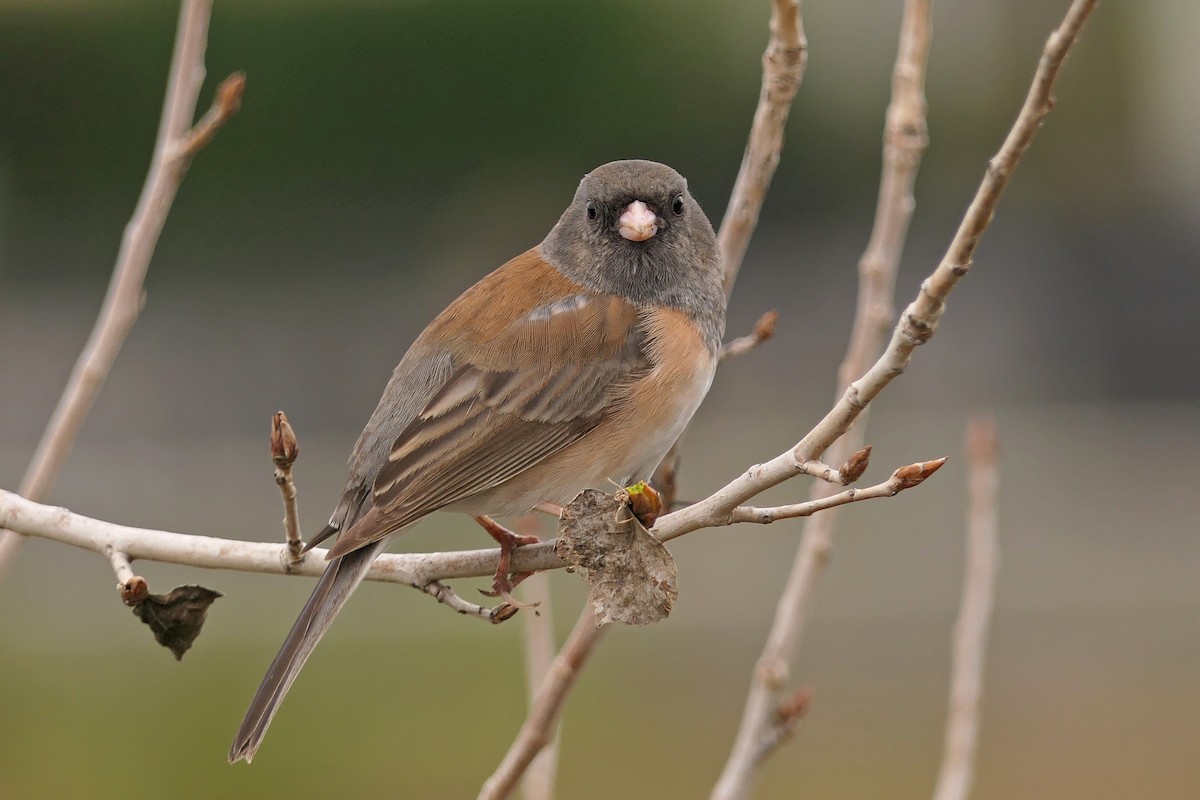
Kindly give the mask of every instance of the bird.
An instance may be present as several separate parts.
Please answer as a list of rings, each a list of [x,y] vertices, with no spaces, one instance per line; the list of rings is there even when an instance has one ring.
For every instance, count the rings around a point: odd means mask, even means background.
[[[713,227],[676,169],[649,160],[620,160],[601,165],[584,176],[566,210],[541,243],[505,263],[466,290],[426,327],[401,358],[350,455],[348,480],[329,521],[306,547],[338,535],[327,555],[329,563],[255,694],[230,750],[228,762],[252,761],[280,704],[310,654],[376,558],[399,533],[436,510],[470,513],[501,543],[502,556],[493,589],[510,598],[506,555],[523,542],[491,517],[525,513],[537,506],[565,505],[582,490],[646,480],[691,419],[711,385],[724,332],[726,303],[720,254]]]

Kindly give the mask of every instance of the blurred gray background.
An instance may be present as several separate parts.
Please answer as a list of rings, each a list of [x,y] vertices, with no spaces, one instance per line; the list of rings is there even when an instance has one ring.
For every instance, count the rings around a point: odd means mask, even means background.
[[[989,658],[976,798],[1200,797],[1200,547],[1191,496],[1200,473],[1197,222],[1200,205],[1198,5],[1104,3],[1062,74],[1058,106],[1020,169],[935,338],[872,408],[873,480],[906,462],[948,454],[951,463],[918,491],[845,510],[796,679],[814,688],[812,714],[768,766],[760,797],[927,797],[940,759],[952,621],[957,611],[964,519],[963,426],[970,409],[996,409],[1002,443],[1002,568]],[[396,360],[427,321],[469,283],[543,237],[588,169],[613,158],[650,157],[678,167],[716,224],[723,213],[757,95],[768,8],[764,2],[218,2],[212,21],[206,92],[234,68],[249,73],[243,109],[196,160],[170,216],[147,279],[148,301],[51,500],[117,522],[250,540],[282,536],[266,441],[271,412],[286,408],[302,440],[297,475],[305,530],[321,525],[343,480],[344,459]],[[253,689],[312,585],[308,581],[139,564],[156,591],[195,581],[223,591],[196,646],[178,665],[119,604],[104,560],[48,542],[31,542],[0,590],[0,792],[9,797],[375,796],[472,796],[518,729],[524,701],[519,623],[490,628],[400,587],[365,586],[308,665],[252,768],[225,766],[226,747]],[[162,2],[9,2],[0,11],[0,486],[14,489],[98,310],[120,237],[143,181],[157,122],[178,7]],[[805,3],[811,60],[788,127],[787,146],[730,307],[730,335],[742,334],[766,308],[782,312],[776,340],[723,368],[684,448],[682,494],[695,499],[795,442],[826,409],[852,317],[856,261],[867,239],[878,184],[880,136],[902,3]],[[652,628],[614,630],[581,681],[563,730],[562,798],[702,797],[722,764],[800,524],[699,532],[675,543],[682,593],[671,619]],[[1066,2],[970,0],[937,4],[928,86],[931,142],[917,185],[918,208],[897,286],[903,304],[936,263],[1022,99],[1041,47]],[[485,546],[478,529],[449,515],[418,526],[401,547],[425,550]],[[565,632],[583,600],[577,577],[554,575],[556,625]],[[802,498],[799,480],[766,499]]]

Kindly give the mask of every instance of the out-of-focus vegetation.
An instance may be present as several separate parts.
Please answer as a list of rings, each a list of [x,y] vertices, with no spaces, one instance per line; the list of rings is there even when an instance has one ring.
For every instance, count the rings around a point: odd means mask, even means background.
[[[937,335],[872,413],[873,475],[917,459],[952,456],[937,478],[897,499],[847,509],[798,677],[815,689],[813,713],[767,771],[762,797],[922,797],[931,790],[940,750],[949,641],[960,576],[963,487],[958,455],[966,408],[996,406],[1003,444],[1002,569],[988,677],[977,797],[1193,797],[1200,793],[1194,724],[1200,709],[1196,524],[1187,503],[1198,476],[1200,375],[1195,368],[1200,151],[1195,150],[1198,9],[1163,3],[1102,5],[1066,67],[1055,112],[1023,165]],[[419,329],[465,285],[544,236],[587,169],[615,157],[651,157],[679,167],[716,224],[720,220],[757,95],[767,3],[217,2],[208,51],[209,85],[236,68],[250,76],[243,110],[192,166],[150,269],[148,302],[52,501],[113,521],[241,538],[282,537],[265,439],[271,412],[286,407],[304,448],[296,470],[306,531],[321,524],[342,482],[343,460],[395,362]],[[156,592],[195,581],[223,591],[199,640],[179,665],[118,602],[102,559],[35,541],[0,590],[0,794],[5,797],[470,796],[517,731],[524,703],[518,625],[480,626],[399,587],[365,586],[310,663],[252,767],[224,765],[226,746],[254,687],[310,588],[309,582],[138,564]],[[14,487],[91,323],[150,155],[176,18],[171,2],[9,2],[0,15],[0,487]],[[694,498],[794,441],[824,410],[849,327],[857,259],[869,231],[900,3],[805,3],[810,65],[789,124],[787,148],[731,306],[731,333],[743,333],[768,306],[783,313],[775,341],[725,367],[685,447],[682,496]],[[674,544],[682,596],[667,623],[610,635],[566,716],[562,798],[701,797],[720,768],[799,525],[695,534]],[[903,303],[934,264],[1019,103],[1060,3],[975,1],[937,6],[929,84],[931,143],[917,186],[918,208],[897,291]],[[401,543],[411,550],[484,545],[469,523],[449,517],[422,525]],[[556,618],[565,631],[582,600],[576,578],[556,575]],[[769,497],[800,497],[799,482]]]

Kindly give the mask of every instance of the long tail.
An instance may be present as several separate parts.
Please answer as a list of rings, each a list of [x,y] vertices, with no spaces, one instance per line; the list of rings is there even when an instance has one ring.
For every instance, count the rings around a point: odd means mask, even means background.
[[[243,758],[249,763],[258,749],[278,708],[304,664],[350,595],[362,580],[375,558],[384,549],[388,536],[379,542],[351,552],[331,562],[323,574],[269,669],[253,699],[229,752],[229,762],[233,763]]]

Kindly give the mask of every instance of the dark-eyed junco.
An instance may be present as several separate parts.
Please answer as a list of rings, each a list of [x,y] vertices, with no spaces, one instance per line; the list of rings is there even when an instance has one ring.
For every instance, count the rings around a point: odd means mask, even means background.
[[[569,207],[542,243],[508,262],[463,293],[419,335],[397,366],[352,453],[348,482],[327,526],[312,543],[340,532],[326,569],[262,682],[231,748],[229,760],[252,759],[282,699],[319,640],[373,561],[401,530],[439,509],[491,516],[526,512],[538,504],[565,504],[584,488],[628,484],[648,477],[697,409],[711,384],[724,327],[725,303],[719,253],[712,226],[677,172],[664,165],[639,159],[604,164],[583,178]],[[503,593],[508,587],[502,570],[495,585]]]

